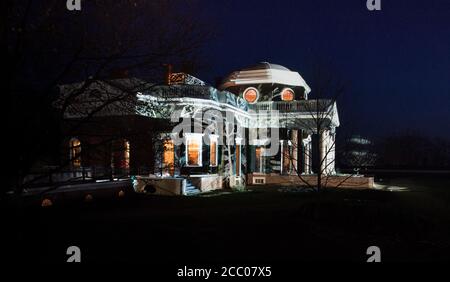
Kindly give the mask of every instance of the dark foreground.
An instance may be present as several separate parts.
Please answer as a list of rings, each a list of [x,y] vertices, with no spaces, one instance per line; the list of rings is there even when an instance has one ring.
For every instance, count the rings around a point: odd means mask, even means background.
[[[6,247],[9,261],[52,263],[63,263],[67,260],[66,249],[71,245],[80,246],[83,262],[172,263],[270,263],[285,261],[346,261],[363,262],[367,261],[366,249],[373,245],[380,247],[383,261],[450,261],[450,180],[427,177],[413,178],[391,178],[385,185],[409,185],[410,192],[402,192],[335,190],[318,193],[296,193],[278,192],[276,187],[259,188],[251,187],[252,192],[235,193],[211,197],[161,197],[127,194],[124,198],[94,197],[92,202],[86,203],[81,200],[45,208],[37,206],[20,209],[7,208],[3,205],[3,242]]]

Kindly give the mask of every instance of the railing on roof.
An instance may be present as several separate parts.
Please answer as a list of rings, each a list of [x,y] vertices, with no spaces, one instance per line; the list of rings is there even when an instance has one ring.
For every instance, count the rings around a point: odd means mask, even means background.
[[[300,101],[292,101],[288,102],[280,101],[269,101],[267,102],[260,102],[252,105],[251,104],[249,108],[255,111],[267,111],[276,110],[282,112],[308,112],[308,110],[307,106],[304,102]]]
[[[160,96],[162,98],[182,98],[186,97],[190,98],[209,99],[211,98],[211,91],[210,87],[201,86],[197,85],[185,85],[181,86],[167,86],[159,88],[152,92],[151,94]]]
[[[257,112],[260,111],[270,111],[289,112],[293,112],[314,113],[318,107],[320,111],[327,111],[330,105],[322,102],[316,103],[315,100],[302,100],[300,101],[275,101],[257,102],[259,103],[249,105],[249,109]]]

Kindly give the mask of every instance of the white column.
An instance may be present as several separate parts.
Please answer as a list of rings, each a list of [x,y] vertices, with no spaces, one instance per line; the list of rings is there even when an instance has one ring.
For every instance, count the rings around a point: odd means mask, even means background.
[[[308,138],[303,140],[303,145],[304,149],[303,154],[304,164],[304,174],[310,174],[311,172],[311,136],[308,136]]]
[[[321,154],[320,159],[322,162],[322,167],[321,169],[322,173],[327,175],[336,173],[335,172],[335,166],[334,162],[335,154],[333,135],[330,132],[330,130],[325,130],[321,136],[320,141],[320,150]]]

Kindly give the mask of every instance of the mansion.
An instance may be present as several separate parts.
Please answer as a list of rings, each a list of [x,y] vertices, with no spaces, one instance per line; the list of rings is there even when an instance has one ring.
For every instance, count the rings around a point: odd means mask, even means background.
[[[336,129],[340,126],[336,101],[324,99],[309,99],[311,89],[299,73],[279,65],[263,62],[231,73],[218,85],[214,87],[189,74],[168,72],[165,83],[158,84],[135,78],[127,78],[99,81],[87,85],[83,82],[59,86],[60,98],[55,106],[64,112],[65,122],[63,128],[67,138],[61,149],[63,161],[72,175],[89,179],[108,178],[132,178],[136,190],[159,194],[190,195],[212,190],[229,188],[240,189],[248,185],[281,184],[307,184],[316,174],[331,176],[335,175],[335,141]]]

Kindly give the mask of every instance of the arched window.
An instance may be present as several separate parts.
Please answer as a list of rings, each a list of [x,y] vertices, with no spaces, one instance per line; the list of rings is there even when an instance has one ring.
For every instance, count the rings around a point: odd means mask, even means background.
[[[69,143],[69,147],[70,149],[69,153],[71,164],[73,168],[80,168],[81,166],[81,144],[80,140],[76,138],[72,138]]]
[[[130,159],[130,144],[128,140],[124,139],[120,139],[112,142],[112,167],[116,169],[129,169]]]

